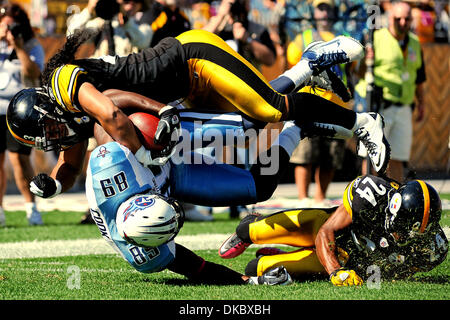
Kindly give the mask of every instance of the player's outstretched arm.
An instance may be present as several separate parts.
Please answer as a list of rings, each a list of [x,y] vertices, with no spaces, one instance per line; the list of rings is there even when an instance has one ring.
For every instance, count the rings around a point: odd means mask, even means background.
[[[115,89],[108,89],[103,92],[104,95],[110,98],[115,105],[125,113],[128,115],[135,112],[143,112],[152,114],[156,116],[159,114],[160,110],[167,105],[139,94],[132,92]]]
[[[82,141],[67,149],[60,152],[58,160],[50,175],[43,173],[41,173],[34,177],[30,183],[30,191],[37,196],[44,198],[51,198],[70,189],[74,184],[78,176],[81,172],[83,168],[84,160],[87,148],[87,141]]]
[[[336,254],[337,249],[335,243],[335,232],[344,229],[352,223],[352,218],[343,205],[341,205],[321,227],[315,239],[316,253],[319,260],[330,276],[330,281],[337,286],[344,286],[361,285],[363,280],[352,270],[349,270],[341,267]]]
[[[110,98],[99,91],[89,82],[84,82],[81,86],[78,92],[78,100],[80,105],[87,114],[97,120],[109,135],[116,141],[125,146],[135,154],[142,146],[142,145],[135,131],[132,123],[128,116],[117,107]]]

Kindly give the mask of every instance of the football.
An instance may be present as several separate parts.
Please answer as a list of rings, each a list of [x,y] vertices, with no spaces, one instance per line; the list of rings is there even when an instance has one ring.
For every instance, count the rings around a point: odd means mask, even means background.
[[[129,114],[129,118],[133,123],[136,128],[137,133],[142,143],[147,149],[152,150],[160,150],[164,149],[164,145],[154,144],[154,138],[159,121],[159,118],[153,115],[146,113],[141,112],[137,112],[130,115]]]

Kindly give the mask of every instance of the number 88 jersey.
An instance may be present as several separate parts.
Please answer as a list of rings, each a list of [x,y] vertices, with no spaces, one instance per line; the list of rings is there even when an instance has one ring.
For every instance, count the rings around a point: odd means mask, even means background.
[[[380,177],[369,175],[356,178],[348,185],[344,193],[343,199],[343,203],[347,211],[351,215],[353,226],[367,226],[367,229],[373,229],[379,231],[384,232],[385,212],[389,202],[389,194],[398,189],[399,188],[399,184],[391,180],[387,180]],[[395,203],[391,203],[390,205],[395,205]]]

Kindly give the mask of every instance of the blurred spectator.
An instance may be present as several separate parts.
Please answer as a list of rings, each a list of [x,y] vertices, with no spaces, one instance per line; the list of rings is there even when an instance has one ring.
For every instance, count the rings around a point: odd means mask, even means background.
[[[330,202],[326,198],[326,193],[329,185],[332,181],[334,177],[335,171],[342,168],[345,151],[345,141],[341,140],[337,140],[320,137],[306,138],[301,141],[291,157],[290,162],[296,165],[294,173],[297,187],[299,200],[299,207],[321,206],[324,207],[330,206]],[[313,13],[316,29],[307,29],[297,35],[293,41],[288,44],[287,53],[287,57],[289,68],[300,61],[302,54],[306,47],[313,41],[329,41],[335,37],[332,30],[336,12],[333,0],[313,0],[314,13]],[[312,178],[312,173],[314,167],[316,169],[314,174],[316,186],[313,200],[308,196],[308,191]],[[318,94],[318,89],[312,89],[311,86],[306,86],[301,90],[304,91]],[[337,69],[337,73],[342,75],[341,71]]]
[[[336,16],[335,24],[333,25],[333,29],[335,34],[343,34],[348,35],[360,41],[363,39],[363,33],[366,28],[368,15],[373,13],[369,10],[368,12],[368,5],[367,1],[363,0],[335,0],[335,4],[336,8],[335,12]]]
[[[152,22],[152,28],[154,32],[150,46],[153,47],[161,40],[166,37],[175,37],[182,33],[191,29],[191,25],[188,17],[179,7],[177,1],[179,0],[155,0],[151,6],[149,11],[151,15],[150,21]]]
[[[123,56],[140,50],[149,47],[154,33],[150,24],[151,19],[144,0],[89,0],[87,5],[80,13],[70,16],[67,22],[67,35],[73,34],[76,30],[90,29],[98,32],[93,39],[95,50],[91,57],[99,57],[107,55],[118,55]],[[94,223],[88,210],[81,220],[81,224],[90,224]],[[90,152],[97,146],[95,139],[91,138],[89,141],[88,151],[85,159],[89,159]],[[84,173],[80,179],[84,182]]]
[[[436,42],[443,43],[449,43],[450,35],[450,31],[449,4],[449,0],[443,0],[434,2],[436,15],[435,32],[435,38]]]
[[[419,4],[411,9],[412,23],[412,28],[414,33],[418,36],[420,43],[430,43],[434,42],[435,38],[434,30],[436,21],[436,14],[430,0],[420,0]]]
[[[201,1],[195,1],[188,8],[183,8],[189,16],[189,20],[193,29],[203,29],[208,22],[212,14],[213,9],[208,1],[199,0]]]
[[[153,36],[153,31],[151,27],[148,23],[148,17],[145,13],[146,9],[144,0],[89,0],[88,4],[80,13],[72,15],[68,20],[67,25],[67,35],[71,34],[80,29],[90,29],[100,31],[94,40],[96,50],[92,57],[98,57],[108,55],[127,55],[145,48],[149,47]]]
[[[24,87],[39,86],[40,74],[44,65],[44,50],[33,33],[27,13],[17,4],[4,5],[0,10],[0,124],[1,135],[0,146],[0,225],[5,225],[5,217],[2,206],[3,197],[6,190],[5,152],[8,151],[10,161],[12,165],[16,184],[25,200],[26,215],[30,225],[39,225],[43,224],[40,213],[36,207],[35,198],[29,189],[29,183],[34,175],[34,171],[30,161],[31,148],[19,144],[11,135],[6,125],[6,111],[11,98]]]
[[[416,115],[415,120],[419,121],[423,120],[425,111],[423,87],[426,77],[422,51],[418,37],[410,31],[412,19],[410,5],[406,2],[393,3],[389,13],[389,27],[374,31],[373,50],[368,49],[365,56],[374,57],[374,100],[370,109],[383,115],[385,123],[385,135],[391,146],[391,158],[387,171],[388,176],[400,182],[404,181],[404,163],[409,161],[411,151],[413,110],[415,104]],[[366,110],[365,104],[367,84],[364,78],[356,85],[355,100],[355,105],[358,111]],[[367,165],[363,161],[363,174]],[[365,152],[361,152],[360,156],[365,156]]]
[[[250,0],[222,0],[217,10],[217,14],[211,17],[209,21],[203,29],[217,34],[223,39],[236,51],[260,71],[262,65],[270,66],[275,63],[277,55],[275,45],[271,38],[269,31],[266,27],[258,23],[249,20]],[[246,215],[249,211],[243,206],[237,207],[230,207],[230,217],[235,218]],[[236,157],[242,159],[239,161],[246,162],[242,160],[247,158],[245,154],[248,150],[246,149],[237,149],[236,152],[231,152]],[[225,161],[236,163],[236,159],[229,159]],[[225,151],[225,154],[230,155],[229,151]]]
[[[230,46],[258,69],[263,65],[270,65],[274,64],[276,57],[276,50],[267,28],[248,19],[249,9],[249,0],[223,0],[221,3],[215,16],[211,17],[208,23],[203,29],[217,34],[229,44]]]
[[[285,12],[281,23],[283,26],[281,31],[284,32],[285,42],[290,42],[294,40],[297,35],[301,33],[305,30],[310,29],[314,27],[313,22],[313,15],[312,0],[306,0],[302,1],[294,0],[285,0]]]

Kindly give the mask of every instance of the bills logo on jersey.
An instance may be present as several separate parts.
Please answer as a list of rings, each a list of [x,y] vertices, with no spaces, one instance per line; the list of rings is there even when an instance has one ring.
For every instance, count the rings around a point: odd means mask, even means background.
[[[142,196],[133,200],[128,206],[125,210],[123,214],[124,218],[123,221],[125,222],[128,218],[131,215],[135,212],[141,210],[143,210],[152,206],[155,204],[155,200],[153,197],[147,196]]]
[[[401,206],[402,199],[400,193],[395,193],[390,201],[389,205],[389,209],[392,214],[396,214],[399,210]]]

